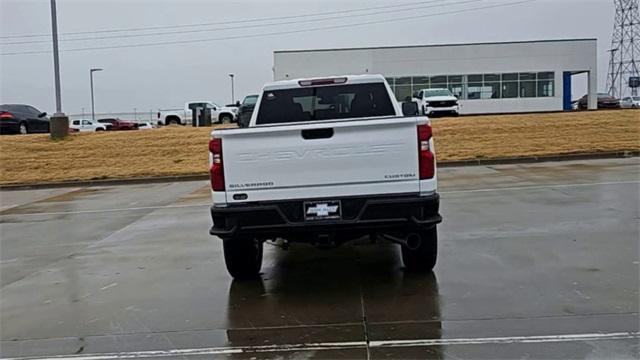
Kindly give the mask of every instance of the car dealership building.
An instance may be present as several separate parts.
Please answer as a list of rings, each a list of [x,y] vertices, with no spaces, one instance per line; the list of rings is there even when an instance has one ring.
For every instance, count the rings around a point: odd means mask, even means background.
[[[597,54],[596,39],[556,40],[463,44],[333,49],[274,51],[274,80],[350,74],[380,74],[385,75],[399,102],[425,88],[447,88],[460,99],[461,114],[526,112],[571,110],[571,75],[587,73],[588,109],[595,109],[597,102]]]

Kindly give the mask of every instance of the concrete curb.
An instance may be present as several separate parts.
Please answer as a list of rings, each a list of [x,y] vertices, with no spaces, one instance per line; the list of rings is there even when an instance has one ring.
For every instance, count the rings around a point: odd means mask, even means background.
[[[575,154],[553,155],[521,157],[486,159],[478,159],[455,161],[450,161],[438,162],[438,167],[455,167],[462,166],[485,165],[513,164],[528,163],[581,160],[601,159],[639,157],[640,155],[640,151],[622,151],[618,152],[611,152],[591,153]]]
[[[21,184],[8,184],[0,185],[0,190],[17,190],[38,189],[53,188],[76,187],[106,186],[121,185],[143,184],[154,183],[197,181],[202,181],[210,179],[208,174],[194,174],[192,175],[166,176],[160,177],[146,177],[119,179],[106,179],[94,180],[72,181],[67,181],[43,183]]]
[[[174,182],[197,181],[204,181],[209,179],[209,174],[194,174],[187,175],[156,177],[147,177],[120,179],[106,179],[82,181],[68,181],[44,183],[22,184],[8,184],[0,185],[0,190],[18,190],[75,187],[107,186]],[[488,165],[514,164],[560,161],[623,158],[636,157],[640,156],[640,151],[622,151],[620,152],[609,152],[576,154],[556,155],[529,157],[520,157],[489,159],[479,159],[455,161],[446,161],[438,162],[438,167],[454,167]]]

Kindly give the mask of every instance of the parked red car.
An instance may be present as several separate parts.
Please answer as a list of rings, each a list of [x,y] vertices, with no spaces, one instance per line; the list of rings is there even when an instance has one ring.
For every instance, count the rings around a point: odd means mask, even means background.
[[[111,126],[107,126],[107,129],[115,131],[118,130],[137,130],[139,125],[135,122],[124,120],[117,118],[105,118],[103,119],[97,119],[98,123],[106,124],[111,124]]]

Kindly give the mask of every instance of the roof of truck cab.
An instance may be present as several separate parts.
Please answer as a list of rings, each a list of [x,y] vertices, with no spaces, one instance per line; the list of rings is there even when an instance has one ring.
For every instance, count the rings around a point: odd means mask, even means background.
[[[299,83],[300,81],[311,80],[316,80],[338,78],[347,78],[347,82],[343,84],[371,83],[384,82],[384,76],[377,74],[369,74],[365,75],[344,75],[326,76],[306,78],[301,78],[286,80],[276,81],[267,83],[263,86],[263,90],[273,90],[284,89],[299,88],[301,87]]]

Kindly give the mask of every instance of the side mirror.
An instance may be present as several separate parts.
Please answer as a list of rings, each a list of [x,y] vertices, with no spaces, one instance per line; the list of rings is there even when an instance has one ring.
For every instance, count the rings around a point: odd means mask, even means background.
[[[241,105],[240,101],[236,101],[235,106],[237,107],[241,106]]]
[[[45,112],[43,112],[39,114],[38,117],[38,118],[42,118],[47,116],[47,113]]]
[[[419,115],[419,111],[418,104],[415,102],[412,101],[408,102],[403,102],[402,105],[402,109],[403,115],[407,117],[411,116],[415,116]]]
[[[214,106],[212,109],[213,111],[217,111],[217,107]]]
[[[456,99],[459,99],[460,96],[458,95],[454,95]]]

